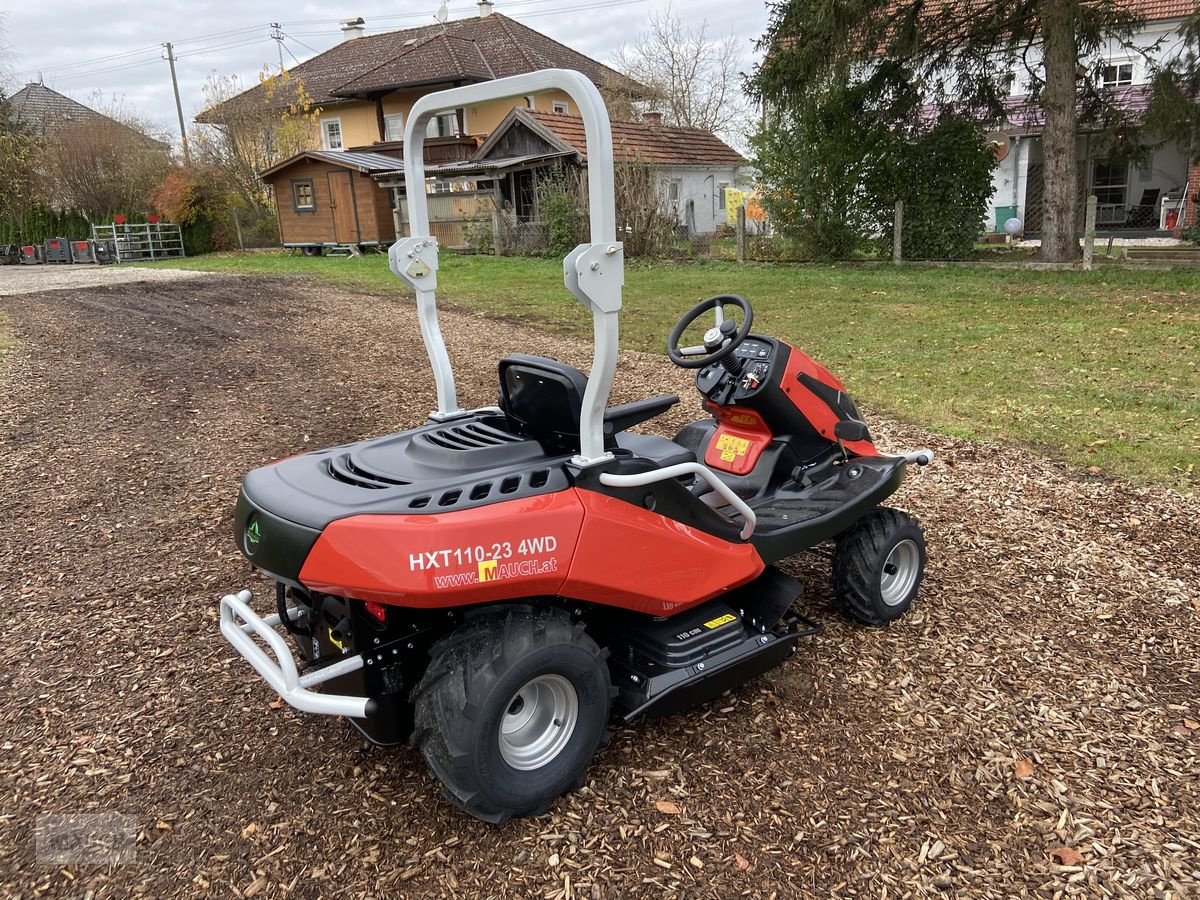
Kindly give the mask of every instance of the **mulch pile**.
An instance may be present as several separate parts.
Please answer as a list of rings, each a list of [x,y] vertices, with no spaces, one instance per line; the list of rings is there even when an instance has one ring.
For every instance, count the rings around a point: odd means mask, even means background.
[[[923,592],[911,614],[885,631],[852,626],[831,611],[827,561],[810,554],[787,566],[808,588],[800,609],[827,626],[781,669],[689,714],[622,728],[596,761],[585,789],[558,802],[549,816],[493,829],[453,811],[411,749],[373,749],[340,722],[284,709],[217,632],[218,596],[254,581],[233,545],[228,524],[241,473],[274,457],[414,425],[435,405],[433,387],[412,303],[284,281],[212,277],[0,298],[15,346],[0,368],[0,592],[10,613],[0,650],[0,877],[6,896],[473,897],[1185,897],[1200,889],[1200,500],[1091,478],[1019,449],[956,440],[870,417],[884,449],[932,446],[939,456],[896,499],[926,525],[931,559]],[[527,327],[448,311],[442,317],[465,404],[494,403],[496,358],[513,350],[554,354],[587,369],[589,348]],[[38,816],[82,812],[124,813],[137,828],[133,859],[117,866],[43,863],[34,851]],[[700,414],[686,375],[658,356],[625,353],[613,402],[674,390],[686,401],[652,427],[664,434]]]

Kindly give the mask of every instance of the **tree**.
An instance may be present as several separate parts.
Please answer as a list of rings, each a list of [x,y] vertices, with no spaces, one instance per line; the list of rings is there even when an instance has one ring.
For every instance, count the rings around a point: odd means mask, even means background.
[[[811,91],[832,81],[861,84],[872,97],[881,121],[914,116],[913,95],[934,108],[999,123],[1013,78],[1019,72],[1029,80],[1030,104],[1040,106],[1043,115],[1044,207],[1041,256],[1049,261],[1069,261],[1078,257],[1079,202],[1075,142],[1081,109],[1087,124],[1102,130],[1107,138],[1130,137],[1131,123],[1093,76],[1093,62],[1111,39],[1129,48],[1140,18],[1117,0],[858,0],[833,4],[817,0],[783,0],[772,5],[769,27],[758,46],[767,54],[750,81],[754,95],[774,109],[802,107]]]
[[[28,204],[33,191],[35,142],[32,135],[16,121],[12,115],[3,86],[7,76],[9,54],[4,38],[4,14],[0,12],[0,220],[15,218]]]
[[[12,119],[8,101],[0,89],[0,220],[16,217],[33,200],[36,171],[36,143],[32,134]]]
[[[272,211],[269,193],[257,174],[276,163],[312,146],[320,112],[298,77],[285,71],[273,75],[265,68],[259,77],[263,91],[245,91],[236,76],[211,76],[204,88],[206,107],[198,118],[207,122],[193,134],[192,141],[198,163],[222,174],[229,192],[247,209],[266,215]]]
[[[776,108],[767,125],[751,138],[765,206],[778,233],[795,241],[800,252],[808,258],[845,259],[864,247],[870,235],[885,229],[880,203],[865,202],[869,187],[885,179],[878,173],[889,170],[895,139],[889,128],[863,113],[861,87],[831,84],[823,92],[809,91],[804,104]]]
[[[741,87],[742,77],[738,70],[739,49],[734,35],[719,40],[709,37],[707,19],[688,27],[668,7],[664,12],[652,14],[650,30],[640,34],[633,45],[620,47],[614,56],[614,68],[650,90],[643,104],[659,108],[668,124],[699,128],[728,136],[735,132],[746,111],[746,103]]]
[[[47,124],[47,133],[38,158],[42,202],[51,207],[75,209],[95,217],[114,212],[146,209],[152,191],[170,169],[169,143],[150,136],[153,127],[119,101],[99,102],[95,98],[88,104],[100,114],[72,122]]]
[[[1191,161],[1200,160],[1200,6],[1187,20],[1181,30],[1182,38],[1172,55],[1162,60],[1152,79],[1152,94],[1146,121],[1147,129],[1163,138],[1175,141]]]

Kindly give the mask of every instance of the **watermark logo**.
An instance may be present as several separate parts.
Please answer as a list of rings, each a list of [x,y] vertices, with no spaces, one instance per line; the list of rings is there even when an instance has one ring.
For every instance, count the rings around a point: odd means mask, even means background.
[[[35,824],[35,846],[36,858],[39,863],[49,865],[93,864],[112,865],[133,863],[136,853],[137,826],[134,817],[112,812],[98,813],[45,814],[37,817]]]

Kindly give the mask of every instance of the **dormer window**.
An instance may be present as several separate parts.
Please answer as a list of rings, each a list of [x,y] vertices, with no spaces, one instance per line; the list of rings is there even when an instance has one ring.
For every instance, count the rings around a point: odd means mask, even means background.
[[[459,110],[441,113],[431,119],[427,127],[426,138],[453,137],[463,134],[459,126]]]
[[[1102,87],[1109,88],[1132,85],[1133,81],[1134,67],[1132,62],[1101,65],[1099,72],[1099,79]]]

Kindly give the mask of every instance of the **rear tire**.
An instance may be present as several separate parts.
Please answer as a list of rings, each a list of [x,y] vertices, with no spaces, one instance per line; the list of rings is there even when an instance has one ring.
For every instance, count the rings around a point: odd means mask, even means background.
[[[606,734],[612,689],[604,650],[560,609],[516,606],[478,614],[432,647],[429,667],[413,694],[416,727],[412,739],[452,803],[477,818],[498,825],[514,817],[541,815],[559,795],[583,786],[587,768]]]
[[[903,615],[909,608],[919,589],[927,557],[924,536],[918,521],[912,516],[892,508],[880,508],[863,517],[850,529],[838,537],[833,562],[833,576],[835,595],[840,609],[847,615],[865,624],[883,626]]]

